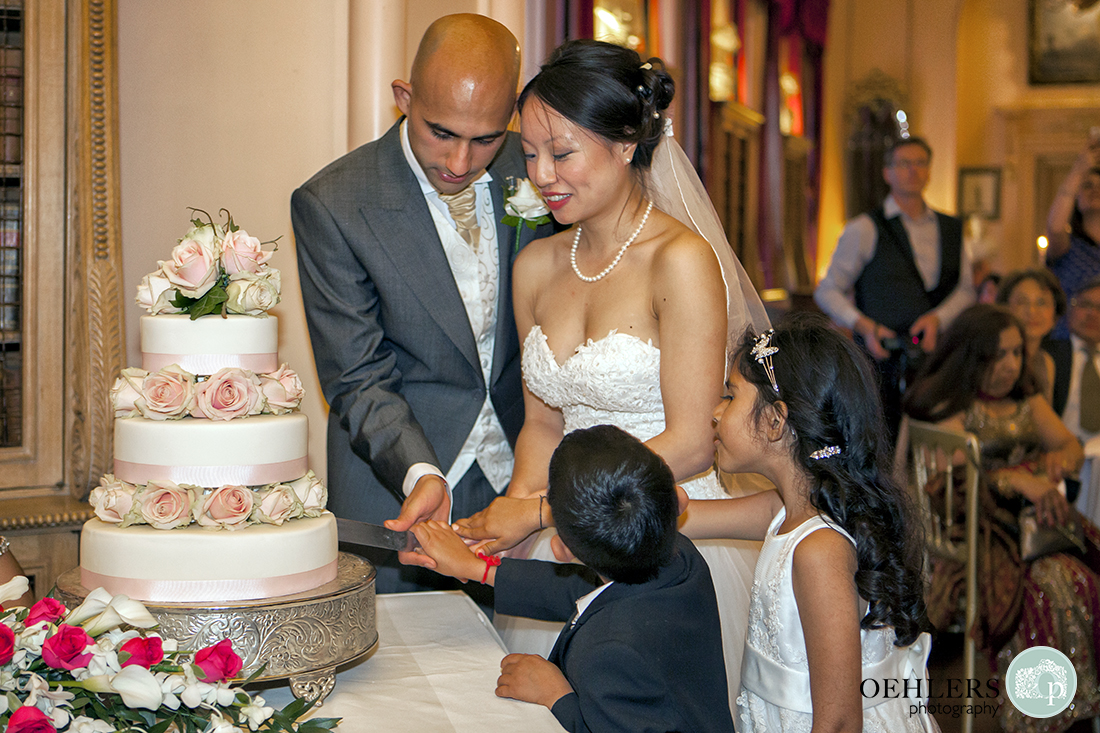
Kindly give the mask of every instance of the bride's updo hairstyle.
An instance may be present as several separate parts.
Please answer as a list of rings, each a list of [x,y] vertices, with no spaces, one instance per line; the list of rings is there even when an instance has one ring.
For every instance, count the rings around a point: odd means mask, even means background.
[[[654,151],[664,133],[665,119],[663,114],[674,97],[674,83],[660,59],[652,58],[644,63],[636,51],[605,42],[584,39],[568,41],[553,51],[536,76],[525,86],[517,102],[520,112],[532,95],[575,124],[609,141],[637,145],[631,164],[637,173],[650,168]]]
[[[860,628],[894,627],[898,647],[912,643],[926,625],[923,592],[923,529],[910,497],[891,475],[892,464],[875,372],[867,358],[852,341],[833,329],[823,317],[815,314],[800,314],[786,318],[772,333],[770,344],[778,349],[771,357],[778,395],[765,368],[751,355],[757,337],[748,329],[730,360],[743,377],[758,390],[753,416],[758,427],[764,425],[766,406],[784,403],[791,457],[812,480],[811,505],[854,537],[858,567],[854,577],[859,595],[870,603]]]

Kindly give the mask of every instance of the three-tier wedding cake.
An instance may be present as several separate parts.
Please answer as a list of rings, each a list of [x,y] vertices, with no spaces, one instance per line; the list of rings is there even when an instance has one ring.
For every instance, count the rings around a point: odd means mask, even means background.
[[[115,415],[113,470],[89,496],[97,516],[84,525],[81,537],[81,585],[152,602],[187,603],[262,599],[310,590],[336,578],[337,535],[334,517],[325,510],[326,489],[308,468],[308,419],[298,411],[303,391],[298,375],[278,360],[278,323],[265,312],[279,301],[280,274],[266,263],[273,253],[231,221],[221,225],[198,219],[158,269],[143,279],[136,299],[150,314],[141,317],[142,366],[124,369],[110,393]]]

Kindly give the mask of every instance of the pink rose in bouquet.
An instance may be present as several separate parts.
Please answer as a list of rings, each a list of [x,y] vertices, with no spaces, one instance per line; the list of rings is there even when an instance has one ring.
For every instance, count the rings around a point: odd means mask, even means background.
[[[184,417],[190,412],[195,400],[195,377],[177,365],[173,364],[146,376],[142,383],[142,398],[136,402],[143,417],[154,420],[164,420]]]
[[[159,270],[145,276],[137,290],[136,303],[153,315],[179,313],[180,309],[171,304],[171,300],[175,297],[176,286]]]
[[[107,474],[101,477],[100,485],[91,491],[89,498],[89,502],[93,507],[98,518],[105,522],[112,523],[121,523],[133,507],[136,487],[116,479],[112,474]]]
[[[310,469],[305,476],[292,482],[289,485],[302,505],[302,516],[311,517],[317,517],[323,513],[327,500],[327,490],[323,482]]]
[[[246,526],[253,509],[254,498],[251,490],[246,487],[229,485],[218,488],[202,499],[195,501],[193,510],[195,521],[202,526],[230,529],[236,529]]]
[[[137,497],[140,504],[140,513],[145,522],[157,529],[166,530],[189,524],[191,520],[191,502],[189,492],[171,481],[150,481]]]
[[[81,627],[62,624],[57,627],[56,632],[47,638],[42,645],[42,658],[46,665],[52,668],[71,670],[87,666],[88,662],[93,656],[90,652],[84,651],[95,642]]]
[[[288,413],[298,408],[305,393],[299,376],[284,363],[276,371],[259,377],[262,391],[266,399],[268,411],[276,415]]]
[[[256,375],[239,368],[232,367],[222,369],[208,379],[196,385],[196,398],[191,413],[194,417],[227,420],[237,417],[260,414],[263,409],[263,394],[260,388],[260,380]]]
[[[280,302],[281,276],[278,270],[267,268],[265,272],[260,274],[244,273],[231,281],[226,288],[227,297],[226,308],[230,313],[256,316],[263,314]]]
[[[142,399],[142,385],[149,372],[136,367],[129,367],[122,370],[120,376],[115,382],[110,391],[111,404],[117,418],[123,418],[136,417],[141,413],[137,403]]]
[[[232,279],[242,273],[260,274],[264,265],[271,257],[273,252],[262,250],[260,241],[256,238],[248,235],[242,228],[236,231],[228,233],[222,242],[222,266]]]
[[[138,665],[148,669],[164,660],[162,637],[156,636],[143,637],[139,636],[126,641],[120,648],[120,652],[130,654],[129,658],[121,662],[121,667],[126,667],[132,665]]]
[[[40,622],[54,623],[64,617],[67,612],[67,610],[64,604],[51,597],[44,597],[33,605],[30,609],[27,617],[24,621],[24,626],[28,628],[35,625]]]
[[[56,729],[46,714],[33,705],[23,705],[12,712],[5,733],[56,733]]]
[[[280,525],[287,520],[300,515],[301,505],[291,487],[285,484],[277,484],[258,492],[252,516],[252,521],[268,524]]]
[[[191,230],[173,249],[171,260],[161,262],[161,271],[171,284],[185,296],[191,298],[200,298],[216,283],[220,273],[219,260],[211,226],[203,226]]]
[[[11,662],[14,655],[15,638],[13,630],[5,624],[0,624],[0,666],[6,665]]]
[[[214,645],[200,650],[194,656],[194,664],[202,670],[202,679],[207,682],[219,682],[232,679],[240,672],[243,666],[242,659],[232,650],[232,643],[230,639],[224,639]]]

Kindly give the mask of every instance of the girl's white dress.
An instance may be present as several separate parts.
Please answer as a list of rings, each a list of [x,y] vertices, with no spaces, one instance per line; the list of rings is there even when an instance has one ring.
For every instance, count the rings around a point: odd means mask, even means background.
[[[566,432],[601,424],[615,425],[644,441],[664,431],[664,411],[659,382],[661,353],[658,348],[631,335],[613,332],[600,340],[590,340],[559,365],[540,327],[536,325],[525,339],[522,351],[522,371],[529,390],[550,406],[562,410]],[[748,615],[749,595],[759,543],[728,540],[708,540],[694,542],[708,564],[717,596],[732,713],[737,694]],[[548,655],[563,624],[497,614],[493,622],[510,652]],[[730,498],[713,470],[680,484],[691,499]],[[545,530],[537,539],[527,557],[554,560],[549,542],[554,530]]]
[[[809,732],[813,723],[806,644],[792,582],[793,551],[805,537],[822,528],[837,531],[855,544],[847,532],[818,515],[785,534],[777,533],[787,514],[784,507],[772,521],[761,549],[752,586],[748,636],[745,649],[735,721],[740,732]],[[863,698],[863,730],[867,733],[923,732],[940,730],[926,708],[929,687],[926,666],[932,640],[925,632],[909,647],[894,647],[894,629],[890,627],[861,631],[863,694],[876,696]],[[909,680],[907,697],[902,680]],[[913,715],[910,706],[922,706]],[[895,680],[888,689],[885,679]]]

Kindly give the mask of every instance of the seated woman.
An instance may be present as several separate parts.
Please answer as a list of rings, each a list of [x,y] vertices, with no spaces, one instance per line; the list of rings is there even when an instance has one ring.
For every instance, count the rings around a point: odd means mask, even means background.
[[[1100,693],[1096,664],[1100,649],[1094,625],[1100,611],[1100,531],[1075,515],[1058,488],[1063,474],[1075,472],[1083,461],[1082,448],[1043,398],[1025,361],[1024,329],[1010,311],[996,305],[976,305],[963,312],[953,323],[906,396],[905,409],[911,417],[974,433],[981,443],[982,475],[979,563],[988,584],[979,590],[978,643],[994,658],[991,663],[1003,675],[1014,656],[1027,647],[1042,645],[1056,648],[1071,656],[1078,678],[1076,704],[1054,718],[1032,719],[1007,704],[1001,707],[1001,725],[1008,731],[1065,731],[1076,721],[1100,715]],[[1088,551],[1083,559],[1068,553],[1052,553],[1025,563],[1020,561],[1018,516],[1025,507],[1035,505],[1041,524],[1064,524],[1072,516],[1085,524]],[[959,563],[934,561],[928,601],[929,620],[941,630],[955,620],[965,579]]]
[[[1020,320],[1024,333],[1026,358],[1032,373],[1037,379],[1040,392],[1057,413],[1062,414],[1068,391],[1068,368],[1073,356],[1068,340],[1052,340],[1048,338],[1056,323],[1066,313],[1067,301],[1062,288],[1052,273],[1043,267],[1011,272],[1003,281],[997,294],[996,302],[1005,306]],[[1055,389],[1058,379],[1055,356],[1060,356],[1066,365],[1066,373],[1061,379],[1060,389]]]

